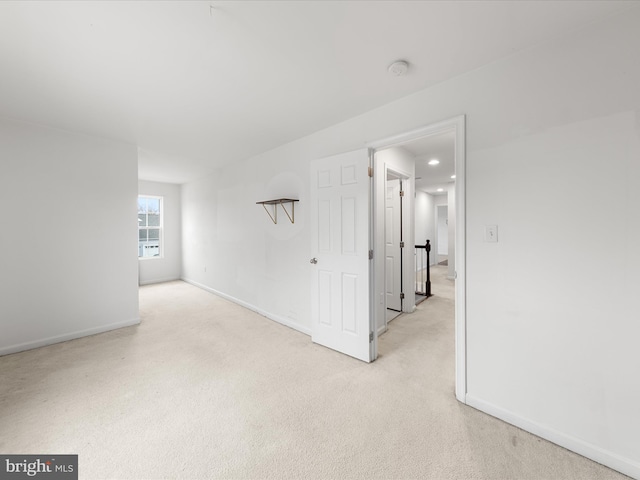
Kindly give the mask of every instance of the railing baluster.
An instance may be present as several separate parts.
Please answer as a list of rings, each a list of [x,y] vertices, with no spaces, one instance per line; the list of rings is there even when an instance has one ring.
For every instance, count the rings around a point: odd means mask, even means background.
[[[424,296],[428,298],[431,294],[430,267],[430,251],[431,249],[430,240],[427,239],[425,245],[415,245],[415,270],[416,274],[415,285],[416,294]]]
[[[431,296],[431,291],[430,268],[430,253],[431,249],[430,240],[429,241],[427,238],[425,247],[426,253],[426,265],[427,279],[425,285],[425,289],[426,295],[427,297]]]

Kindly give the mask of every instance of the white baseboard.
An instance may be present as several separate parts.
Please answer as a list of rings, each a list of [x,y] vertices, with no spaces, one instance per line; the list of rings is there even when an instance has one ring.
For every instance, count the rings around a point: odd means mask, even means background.
[[[140,324],[140,318],[136,318],[131,320],[109,324],[82,330],[76,331],[54,336],[23,343],[0,348],[0,356],[19,352],[45,346],[66,341],[97,334],[121,328]]]
[[[193,280],[183,277],[182,280],[190,284],[228,300],[241,306],[257,313],[269,319],[307,335],[311,337],[311,332],[310,328],[301,325],[289,318],[273,314],[251,304],[209,287]]]
[[[181,280],[181,278],[179,277],[172,277],[168,278],[148,279],[143,281],[139,281],[139,286],[143,286],[153,284],[169,282],[174,281]]]
[[[640,479],[640,463],[624,457],[544,425],[531,421],[512,412],[467,394],[465,399],[466,404],[483,412],[498,418],[506,422],[563,447],[601,464],[618,471],[633,478]]]

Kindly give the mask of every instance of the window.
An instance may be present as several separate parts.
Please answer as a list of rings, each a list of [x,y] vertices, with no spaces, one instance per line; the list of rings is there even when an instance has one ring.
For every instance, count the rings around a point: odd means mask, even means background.
[[[162,249],[161,240],[162,242],[162,197],[144,196],[138,196],[138,213],[139,243],[138,248],[139,258],[157,257],[161,257]]]

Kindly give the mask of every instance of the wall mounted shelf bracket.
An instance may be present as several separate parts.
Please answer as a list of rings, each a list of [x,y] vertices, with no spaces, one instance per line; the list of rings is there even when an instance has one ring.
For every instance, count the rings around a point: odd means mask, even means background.
[[[294,210],[295,202],[300,201],[297,199],[282,198],[278,199],[256,202],[256,204],[261,204],[275,225],[277,222],[277,206],[281,204],[282,208],[292,224],[295,223]],[[291,213],[290,215],[285,206],[286,203],[291,203]],[[273,205],[273,216],[267,207],[267,205]]]

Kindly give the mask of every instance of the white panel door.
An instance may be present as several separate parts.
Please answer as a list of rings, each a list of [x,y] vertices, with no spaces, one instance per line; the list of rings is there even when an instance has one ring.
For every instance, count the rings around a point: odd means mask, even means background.
[[[387,180],[386,190],[385,207],[385,273],[386,308],[399,311],[403,310],[400,296],[401,292],[401,247],[400,249],[401,236],[400,179],[394,179],[392,180]]]
[[[368,150],[358,150],[314,161],[311,165],[310,211],[311,229],[311,264],[312,341],[367,362],[371,361],[369,339],[370,328],[369,285],[369,209],[370,179],[368,175]]]

